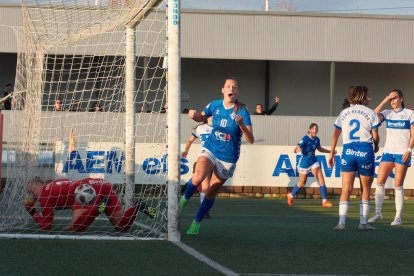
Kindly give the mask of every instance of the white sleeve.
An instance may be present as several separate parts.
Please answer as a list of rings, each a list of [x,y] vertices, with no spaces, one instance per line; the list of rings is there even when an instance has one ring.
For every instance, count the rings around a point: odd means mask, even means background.
[[[411,111],[410,116],[410,125],[414,124],[414,111]]]
[[[386,117],[391,113],[391,110],[387,109],[388,110],[384,110],[381,112],[379,113],[382,115],[379,119],[381,123],[382,122],[385,121]]]

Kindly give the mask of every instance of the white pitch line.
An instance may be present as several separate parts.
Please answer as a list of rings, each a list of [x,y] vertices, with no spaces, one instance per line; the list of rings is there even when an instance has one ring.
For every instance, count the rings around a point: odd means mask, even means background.
[[[237,217],[260,217],[279,218],[333,218],[330,216],[323,215],[317,216],[311,216],[299,215],[295,216],[285,215],[254,215],[256,214],[248,215],[235,215],[231,214],[227,215],[218,215],[214,214],[214,217],[221,217],[225,218],[230,217],[228,218]],[[193,217],[197,214],[193,213],[195,214],[187,213],[189,214],[183,214],[180,216],[191,216]]]
[[[174,244],[190,255],[202,262],[206,263],[206,264],[224,274],[224,275],[233,276],[239,275],[239,274],[223,266],[211,259],[189,246],[181,242],[173,242],[173,244]]]

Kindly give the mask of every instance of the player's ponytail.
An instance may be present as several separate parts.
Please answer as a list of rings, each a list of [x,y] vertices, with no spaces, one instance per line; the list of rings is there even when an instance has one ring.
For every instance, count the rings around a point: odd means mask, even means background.
[[[244,104],[240,102],[236,99],[235,104],[233,108],[234,113],[237,114],[237,112],[245,107],[245,104]]]

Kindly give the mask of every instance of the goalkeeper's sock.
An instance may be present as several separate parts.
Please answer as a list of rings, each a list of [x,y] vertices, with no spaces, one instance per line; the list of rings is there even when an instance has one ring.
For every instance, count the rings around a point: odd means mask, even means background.
[[[291,196],[294,197],[295,197],[295,196],[299,191],[300,189],[297,185],[296,183],[291,192]]]
[[[130,208],[125,211],[123,216],[120,221],[115,227],[117,231],[123,232],[128,231],[131,226],[134,222],[136,218],[137,214],[139,210],[139,207],[136,206]]]
[[[196,186],[192,183],[192,179],[190,179],[186,184],[186,188],[184,194],[184,198],[187,200],[189,200],[192,196],[195,191],[196,191],[198,186]]]
[[[325,185],[322,185],[318,188],[320,188],[320,192],[323,200],[326,200],[327,198],[327,189]]]
[[[215,201],[215,199],[213,199],[205,198],[201,204],[197,213],[194,220],[196,223],[200,223],[203,219],[204,217],[212,207]]]

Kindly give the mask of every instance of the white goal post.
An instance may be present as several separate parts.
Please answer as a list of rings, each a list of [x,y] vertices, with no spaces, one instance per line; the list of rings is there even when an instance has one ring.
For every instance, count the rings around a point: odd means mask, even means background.
[[[4,132],[4,152],[7,156],[7,167],[2,174],[8,179],[0,197],[0,237],[10,238],[121,239],[166,239],[179,242],[178,206],[180,175],[180,113],[181,107],[180,88],[180,0],[115,0],[90,1],[86,0],[23,0],[22,9],[24,24],[24,41],[17,42],[24,47],[19,50],[12,106],[12,110],[7,114],[5,124],[14,129]],[[125,215],[139,200],[156,215],[155,219],[140,210],[128,232],[119,233],[104,214],[99,215],[85,232],[79,233],[64,231],[71,220],[71,206],[55,206],[52,230],[42,231],[23,206],[24,200],[33,196],[26,185],[37,176],[45,183],[56,178],[67,178],[74,181],[89,177],[102,179],[113,184]],[[35,206],[38,213],[42,216],[41,200]],[[168,113],[164,108],[168,101]]]

